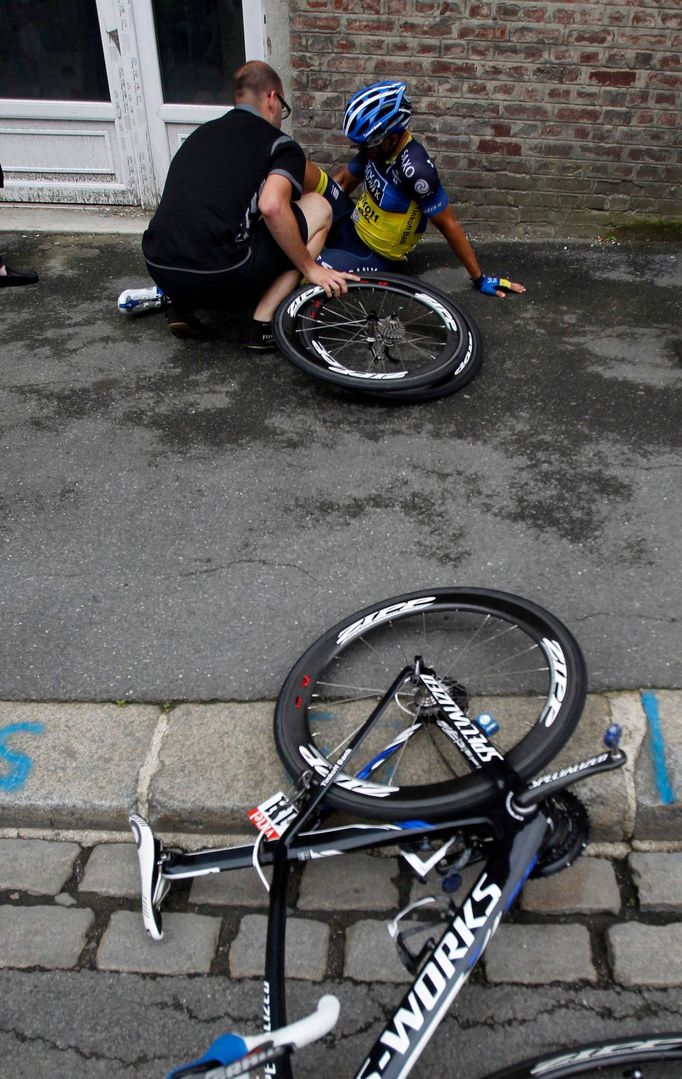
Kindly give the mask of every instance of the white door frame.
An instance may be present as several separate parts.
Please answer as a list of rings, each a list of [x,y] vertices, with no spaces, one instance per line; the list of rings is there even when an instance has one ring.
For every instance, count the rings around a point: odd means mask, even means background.
[[[152,0],[135,0],[135,17],[140,71],[146,110],[146,123],[159,196],[172,157],[181,143],[196,126],[223,115],[230,106],[220,105],[164,104],[153,12]],[[266,44],[263,0],[242,0],[245,54],[246,59],[266,59]]]

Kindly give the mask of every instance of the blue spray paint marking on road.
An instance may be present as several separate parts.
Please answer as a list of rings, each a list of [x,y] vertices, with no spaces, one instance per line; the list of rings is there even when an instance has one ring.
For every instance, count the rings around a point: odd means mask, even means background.
[[[641,696],[642,703],[648,722],[650,734],[652,760],[656,785],[661,802],[665,805],[672,804],[677,800],[669,777],[666,762],[664,737],[659,714],[658,702],[655,693],[651,691],[642,691]]]
[[[14,791],[25,783],[32,769],[32,759],[24,754],[10,749],[6,744],[8,738],[12,735],[19,733],[43,734],[45,729],[43,724],[26,722],[9,725],[0,729],[0,767],[5,760],[10,764],[10,770],[5,774],[0,776],[0,791]]]

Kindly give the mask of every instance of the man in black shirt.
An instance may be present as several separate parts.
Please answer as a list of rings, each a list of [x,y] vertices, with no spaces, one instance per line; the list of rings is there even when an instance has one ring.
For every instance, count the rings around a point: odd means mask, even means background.
[[[303,194],[306,159],[300,146],[279,128],[290,111],[282,95],[282,83],[274,69],[259,61],[249,61],[236,71],[233,81],[234,108],[225,115],[196,129],[184,142],[171,163],[160,204],[143,237],[142,246],[150,276],[172,301],[166,312],[172,333],[185,337],[201,331],[193,312],[195,305],[220,308],[251,303],[255,307],[249,348],[273,348],[271,321],[278,304],[303,277],[323,287],[328,296],[347,292],[346,280],[353,276],[316,263],[332,221],[331,207],[318,193]]]

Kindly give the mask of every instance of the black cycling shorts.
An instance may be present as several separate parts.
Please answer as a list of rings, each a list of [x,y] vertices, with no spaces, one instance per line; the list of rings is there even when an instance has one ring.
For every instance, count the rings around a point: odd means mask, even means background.
[[[233,305],[241,308],[246,302],[255,308],[261,296],[277,277],[284,272],[293,268],[293,264],[275,240],[262,219],[256,225],[244,250],[244,261],[233,269],[209,274],[159,268],[148,264],[147,268],[153,280],[179,308],[197,306],[212,309],[228,309]],[[301,238],[307,244],[308,230],[305,214],[296,203],[292,203],[291,207],[297,222]]]

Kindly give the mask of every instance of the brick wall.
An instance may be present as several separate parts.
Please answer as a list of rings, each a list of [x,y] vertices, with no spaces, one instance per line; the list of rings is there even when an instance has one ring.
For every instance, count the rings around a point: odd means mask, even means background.
[[[642,216],[682,216],[682,0],[363,0],[289,0],[295,135],[313,158],[326,165],[347,158],[347,145],[338,133],[346,98],[360,85],[388,76],[407,80],[414,101],[414,132],[421,135],[437,165],[459,218],[477,231],[516,235],[585,236]]]

